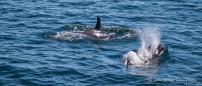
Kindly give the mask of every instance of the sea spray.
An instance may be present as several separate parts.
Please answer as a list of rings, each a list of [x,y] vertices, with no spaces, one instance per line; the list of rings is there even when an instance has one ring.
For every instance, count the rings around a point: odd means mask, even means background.
[[[144,28],[142,31],[140,38],[141,42],[141,46],[138,50],[138,52],[137,52],[139,57],[143,60],[145,60],[143,61],[147,60],[151,59],[153,54],[156,53],[156,50],[158,46],[160,43],[161,34],[160,33],[158,29],[159,28],[153,27],[146,27],[148,28]],[[151,49],[148,49],[149,48]]]

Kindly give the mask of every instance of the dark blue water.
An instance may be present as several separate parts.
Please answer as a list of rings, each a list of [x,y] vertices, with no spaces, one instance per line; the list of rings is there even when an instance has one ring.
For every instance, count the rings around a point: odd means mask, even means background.
[[[123,1],[119,0],[85,0],[34,0],[2,0],[0,3],[0,56],[0,86],[58,86],[75,85],[79,86],[88,85],[98,86],[111,85],[118,86],[129,85],[133,86],[138,85],[193,85],[201,85],[202,79],[201,70],[202,72],[202,26],[202,1],[198,0],[151,0],[135,0],[137,1],[127,0]],[[158,28],[161,35],[161,43],[168,48],[168,49],[161,58],[160,64],[154,66],[142,67],[125,67],[123,62],[119,61],[123,54],[133,49],[138,49],[141,45],[139,38],[139,31],[145,28]],[[117,38],[109,40],[97,40],[86,37],[80,34],[80,32],[93,28],[96,22],[96,16],[100,16],[103,30],[110,33],[114,33],[118,35]]]

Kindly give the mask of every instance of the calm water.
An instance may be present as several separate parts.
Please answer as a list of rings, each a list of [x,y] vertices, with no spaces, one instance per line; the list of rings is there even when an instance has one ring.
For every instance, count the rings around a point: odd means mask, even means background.
[[[202,43],[202,26],[202,0],[152,0],[134,0],[136,1],[128,0],[101,0],[36,0],[2,0],[0,3],[0,48],[0,86],[58,86],[75,85],[79,86],[88,85],[97,86],[112,85],[116,86],[131,85],[172,85],[176,84],[181,85],[202,85]],[[123,62],[119,61],[123,54],[133,49],[138,49],[141,45],[139,38],[140,31],[145,28],[158,28],[161,34],[161,43],[168,48],[168,49],[161,58],[160,64],[146,67],[125,67]],[[96,16],[100,16],[102,25],[103,25],[102,29],[110,33],[115,33],[119,37],[109,40],[95,40],[81,35],[80,33],[86,30],[93,28],[96,22]]]

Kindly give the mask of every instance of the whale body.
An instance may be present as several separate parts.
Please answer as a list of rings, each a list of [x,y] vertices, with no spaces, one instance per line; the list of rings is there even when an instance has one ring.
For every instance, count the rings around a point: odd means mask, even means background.
[[[108,33],[102,30],[101,29],[101,22],[99,17],[97,17],[97,21],[96,25],[94,29],[83,32],[83,34],[84,34],[95,39],[98,39],[105,40],[109,39],[112,35],[111,35]]]
[[[143,58],[144,57],[140,55],[139,52],[129,51],[128,53],[124,54],[122,58],[125,62],[125,66],[132,65],[141,65],[146,64],[152,61],[154,61],[154,59],[158,59],[158,57],[160,57],[166,49],[167,48],[164,48],[162,44],[159,44],[157,47],[152,49],[153,46],[148,46],[150,47],[146,50],[149,52],[149,56],[147,56]]]

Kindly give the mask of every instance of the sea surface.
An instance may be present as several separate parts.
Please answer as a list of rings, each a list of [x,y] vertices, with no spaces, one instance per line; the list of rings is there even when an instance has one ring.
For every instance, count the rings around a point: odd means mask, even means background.
[[[202,85],[202,4],[202,0],[1,0],[0,3],[0,86],[70,86],[68,85],[77,86],[134,86],[138,85],[145,86],[150,85],[154,86],[175,85]],[[167,49],[161,57],[159,63],[155,65],[139,66],[127,67],[120,59],[124,54],[131,50],[137,50],[141,45],[140,35],[143,29],[154,29],[152,28],[158,29],[161,35],[160,40],[161,42]],[[97,16],[100,17],[103,30],[111,34],[116,34],[115,38],[107,40],[99,40],[93,39],[82,34],[83,31],[93,29],[96,23]]]

